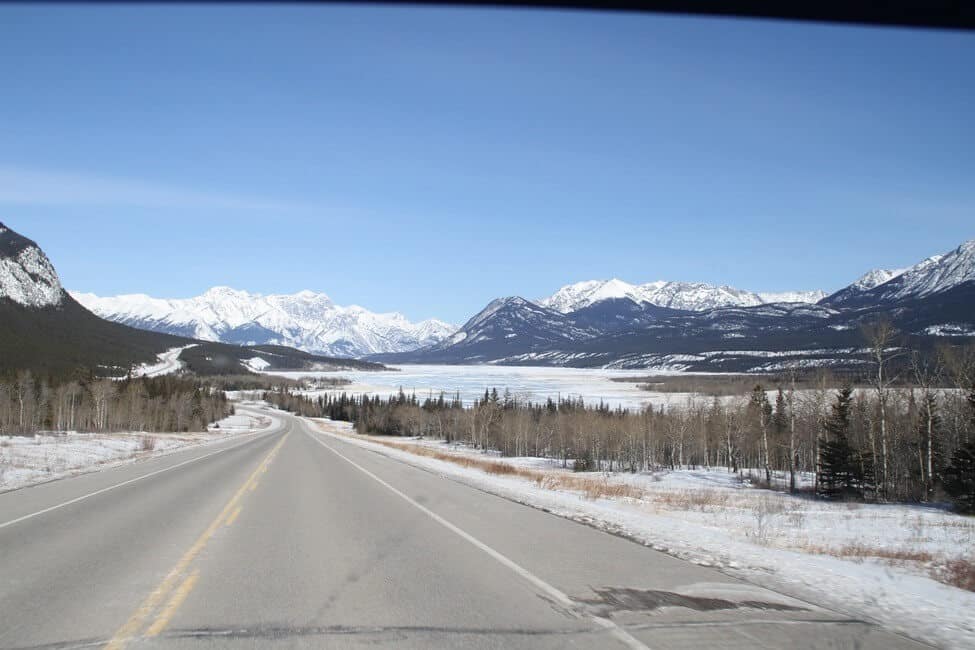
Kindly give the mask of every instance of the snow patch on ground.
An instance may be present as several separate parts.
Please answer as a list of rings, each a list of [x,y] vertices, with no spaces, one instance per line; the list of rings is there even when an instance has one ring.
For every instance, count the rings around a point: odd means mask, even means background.
[[[954,323],[944,323],[942,324],[934,325],[924,328],[923,333],[936,336],[975,336],[975,330],[966,324]]]
[[[0,436],[0,492],[23,487],[64,477],[111,467],[145,458],[163,455],[188,447],[215,443],[240,434],[264,429],[272,423],[272,418],[247,414],[228,417],[212,426],[207,432],[169,433],[124,432],[112,433],[45,432],[30,436]]]
[[[932,508],[901,505],[832,504],[755,488],[724,471],[689,470],[635,474],[576,474],[611,484],[624,483],[642,490],[642,497],[588,498],[579,492],[543,487],[534,480],[493,474],[383,445],[353,433],[350,424],[316,419],[315,423],[324,433],[490,492],[635,539],[651,547],[701,565],[712,566],[751,582],[861,618],[943,647],[975,648],[975,594],[942,584],[929,576],[933,564],[947,558],[970,557],[975,543],[975,521]],[[507,459],[503,461],[556,476],[570,474],[548,459]],[[935,561],[904,560],[892,563],[869,555],[869,552],[930,554]],[[491,458],[481,453],[435,442],[418,442],[448,453]],[[407,439],[401,444],[418,444]]]
[[[256,371],[261,371],[265,370],[271,366],[271,364],[261,357],[253,357],[242,361],[242,363],[250,369]]]

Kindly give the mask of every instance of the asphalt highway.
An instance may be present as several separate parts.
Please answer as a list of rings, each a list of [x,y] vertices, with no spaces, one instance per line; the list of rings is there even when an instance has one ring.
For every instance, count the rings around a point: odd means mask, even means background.
[[[730,578],[716,570],[687,563],[622,538],[478,490],[324,434],[298,418],[278,413],[266,431],[121,467],[0,494],[0,648],[352,648],[386,646],[401,648],[907,648],[926,647],[873,625]]]

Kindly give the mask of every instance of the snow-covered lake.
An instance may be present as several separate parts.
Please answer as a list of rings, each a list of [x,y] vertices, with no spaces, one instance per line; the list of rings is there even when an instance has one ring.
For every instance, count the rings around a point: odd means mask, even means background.
[[[612,378],[645,376],[649,374],[664,374],[645,370],[619,370],[479,365],[399,365],[396,370],[374,372],[360,371],[313,372],[274,372],[273,374],[294,378],[307,377],[343,377],[352,380],[352,385],[337,388],[338,392],[378,395],[395,394],[401,388],[408,394],[414,392],[420,399],[443,392],[448,398],[459,392],[461,398],[466,404],[483,396],[485,389],[497,388],[502,393],[506,389],[519,398],[537,402],[563,397],[582,398],[588,403],[597,403],[601,400],[614,408],[618,406],[637,410],[647,404],[684,403],[687,395],[655,393],[640,390],[635,382],[613,382]]]

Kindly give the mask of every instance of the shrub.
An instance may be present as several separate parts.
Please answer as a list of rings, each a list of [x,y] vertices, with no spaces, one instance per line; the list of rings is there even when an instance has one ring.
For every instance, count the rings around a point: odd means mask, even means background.
[[[578,472],[589,472],[596,471],[596,462],[588,455],[574,459],[573,471]]]
[[[970,591],[975,591],[975,561],[959,558],[947,562],[939,578],[945,583],[963,589]]]

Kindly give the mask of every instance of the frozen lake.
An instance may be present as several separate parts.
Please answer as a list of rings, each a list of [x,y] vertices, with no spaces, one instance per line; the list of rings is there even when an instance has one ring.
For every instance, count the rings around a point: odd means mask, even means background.
[[[687,396],[683,394],[666,394],[641,391],[636,383],[611,381],[615,377],[636,377],[663,373],[644,370],[616,370],[484,365],[399,365],[397,370],[373,372],[359,371],[315,372],[276,372],[272,374],[298,379],[302,377],[343,377],[352,380],[353,384],[330,391],[360,394],[383,395],[396,394],[401,387],[407,394],[415,392],[419,399],[444,393],[448,398],[459,392],[462,400],[467,404],[483,396],[485,389],[497,388],[500,393],[507,389],[520,398],[536,402],[563,397],[582,398],[588,403],[598,404],[600,400],[614,408],[619,405],[625,408],[640,409],[646,404],[683,403]]]

